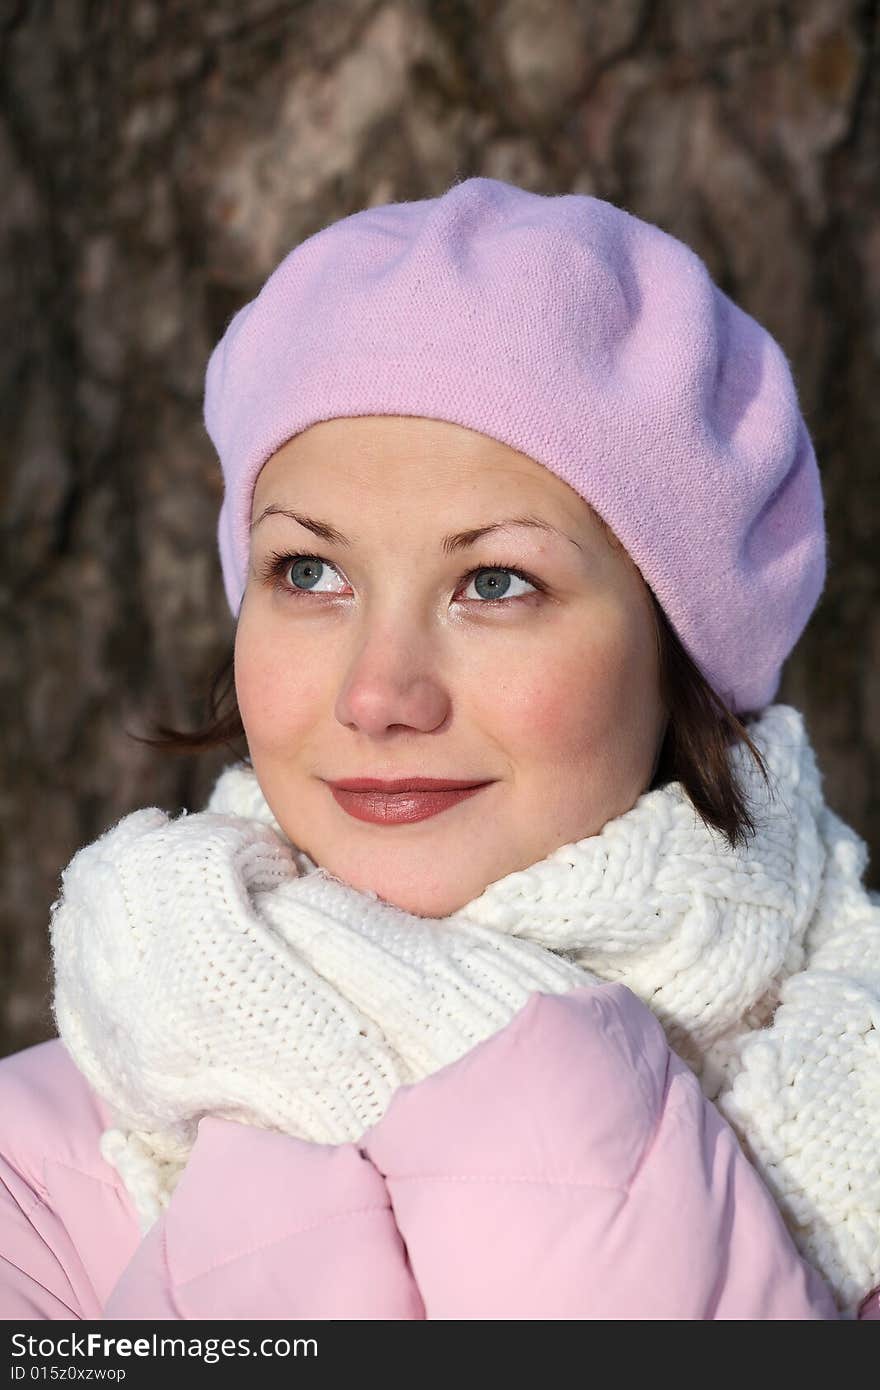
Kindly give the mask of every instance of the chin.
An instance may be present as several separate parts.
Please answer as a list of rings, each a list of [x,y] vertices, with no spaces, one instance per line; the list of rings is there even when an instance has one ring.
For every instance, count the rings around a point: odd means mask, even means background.
[[[451,891],[440,891],[433,894],[426,894],[417,890],[410,892],[404,890],[384,889],[372,883],[361,885],[355,883],[355,887],[377,893],[382,901],[411,915],[431,919],[447,917],[471,900],[471,895],[464,897]]]

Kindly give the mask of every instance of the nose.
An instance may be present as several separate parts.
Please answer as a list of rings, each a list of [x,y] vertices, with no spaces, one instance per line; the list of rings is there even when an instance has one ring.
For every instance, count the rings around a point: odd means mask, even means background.
[[[410,627],[397,622],[374,629],[359,645],[348,661],[336,703],[335,717],[346,728],[377,736],[397,726],[424,732],[435,732],[449,714],[451,694],[438,669],[439,656],[435,646]]]

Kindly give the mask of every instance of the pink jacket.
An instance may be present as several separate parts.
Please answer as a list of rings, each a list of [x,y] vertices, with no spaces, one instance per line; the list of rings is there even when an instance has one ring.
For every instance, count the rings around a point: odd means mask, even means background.
[[[834,1303],[823,1281],[799,1258],[771,1198],[714,1106],[705,1101],[694,1076],[669,1048],[657,1019],[626,987],[609,983],[557,996],[535,994],[508,1026],[444,1069],[396,1092],[385,1115],[357,1144],[320,1145],[208,1115],[201,1120],[190,1159],[167,1210],[142,1241],[128,1193],[97,1147],[107,1113],[56,1038],[0,1060],[0,1315],[6,1319],[837,1319]]]

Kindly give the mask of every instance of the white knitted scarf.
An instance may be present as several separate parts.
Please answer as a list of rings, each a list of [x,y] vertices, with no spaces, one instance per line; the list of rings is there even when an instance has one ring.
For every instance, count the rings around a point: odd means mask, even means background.
[[[748,726],[771,771],[769,792],[748,750],[738,743],[729,754],[748,799],[758,834],[737,851],[700,820],[679,783],[649,792],[599,832],[500,879],[461,909],[440,920],[412,915],[327,873],[283,835],[247,762],[223,771],[204,811],[171,818],[157,807],[135,811],[73,857],[51,912],[55,1022],[68,1052],[113,1115],[100,1147],[129,1189],[145,1232],[167,1204],[206,1113],[326,1143],[356,1142],[382,1115],[395,1089],[449,1064],[509,1022],[533,991],[564,992],[589,980],[620,981],[645,1001],[735,1130],[778,1203],[800,1250],[827,1278],[846,1317],[880,1278],[880,899],[863,887],[867,846],[823,801],[821,779],[800,712],[777,703]]]

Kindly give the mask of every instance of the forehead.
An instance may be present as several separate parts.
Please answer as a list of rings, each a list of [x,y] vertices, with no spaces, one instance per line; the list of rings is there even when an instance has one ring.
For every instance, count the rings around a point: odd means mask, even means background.
[[[309,463],[332,461],[342,466],[347,474],[372,472],[378,482],[399,467],[406,473],[430,474],[432,470],[462,470],[502,469],[539,479],[543,474],[550,482],[558,481],[554,475],[533,460],[499,440],[455,423],[421,417],[395,416],[338,417],[316,423],[284,443],[264,465],[263,472],[304,474]]]
[[[604,522],[572,487],[540,463],[496,439],[452,422],[408,416],[339,417],[316,423],[280,446],[262,467],[255,486],[252,513],[270,503],[304,505],[306,499],[315,503],[363,506],[371,498],[378,504],[411,505],[424,514],[441,507],[467,512],[471,524],[483,518],[470,515],[474,508],[501,507],[509,511],[511,502],[541,509],[548,521],[615,539]]]

